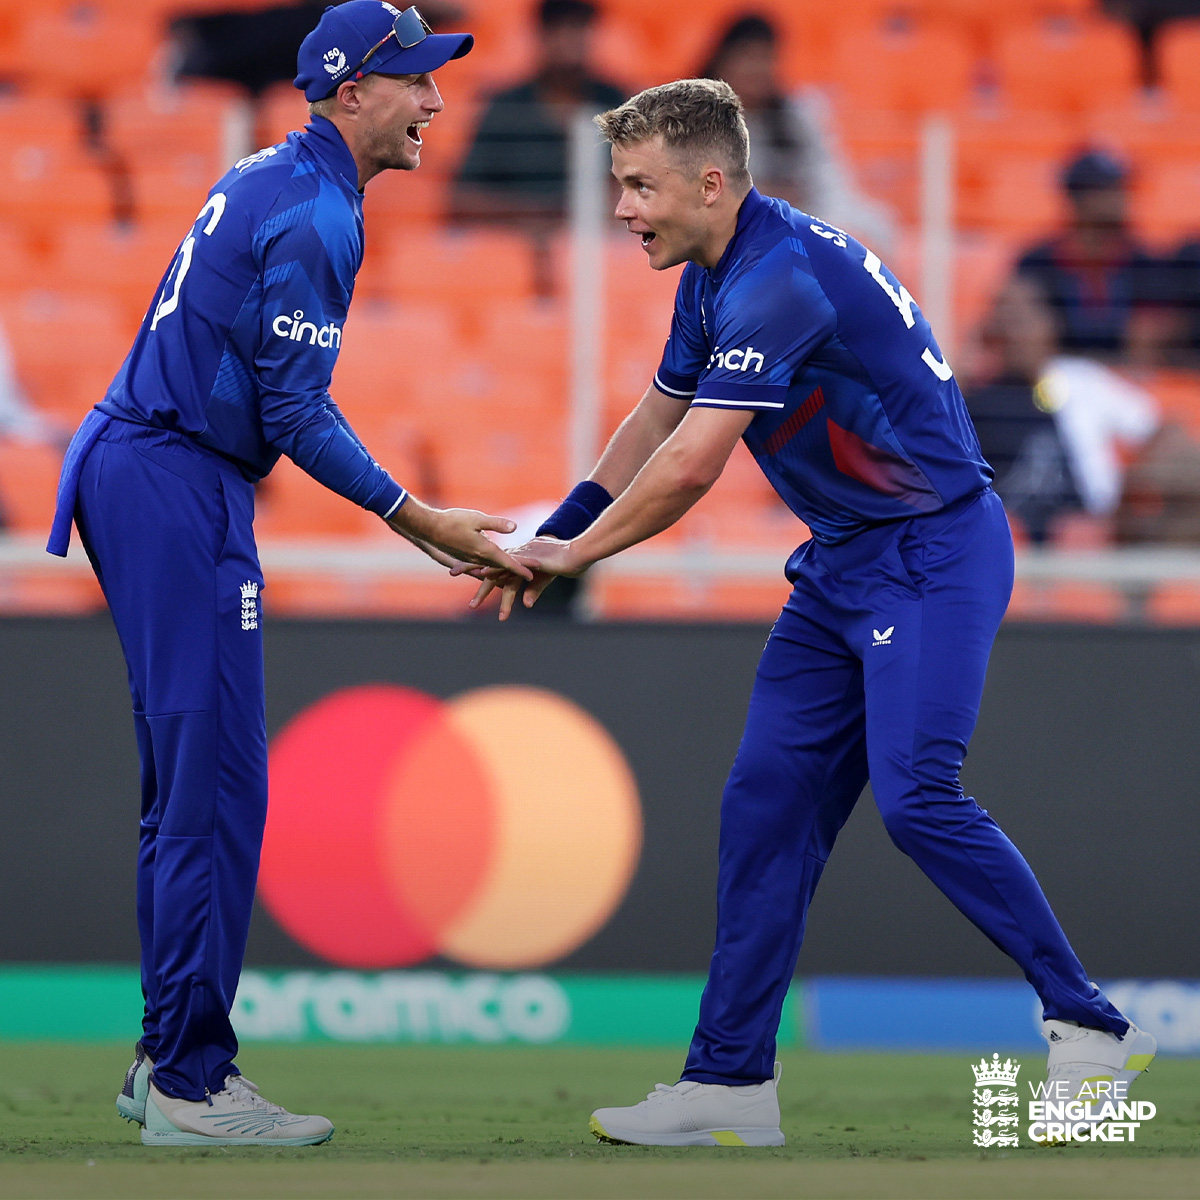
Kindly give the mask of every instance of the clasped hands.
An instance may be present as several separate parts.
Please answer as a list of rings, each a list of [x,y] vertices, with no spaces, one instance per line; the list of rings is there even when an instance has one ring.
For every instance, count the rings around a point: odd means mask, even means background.
[[[473,567],[463,563],[451,569],[451,575],[468,575],[480,581],[478,588],[468,607],[477,611],[494,589],[501,592],[499,615],[501,622],[508,619],[518,596],[524,588],[523,604],[528,608],[532,607],[545,589],[559,576],[575,577],[582,574],[590,564],[583,561],[571,542],[540,535],[508,553],[519,565],[532,573],[531,579],[501,567]]]

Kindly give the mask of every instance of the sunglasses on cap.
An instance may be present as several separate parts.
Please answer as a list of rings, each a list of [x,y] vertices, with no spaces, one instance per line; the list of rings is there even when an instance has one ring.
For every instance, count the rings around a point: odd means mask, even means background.
[[[355,77],[359,77],[364,66],[393,36],[401,49],[410,49],[421,43],[432,31],[431,27],[416,7],[411,6],[398,15],[387,35],[368,51],[355,69]]]

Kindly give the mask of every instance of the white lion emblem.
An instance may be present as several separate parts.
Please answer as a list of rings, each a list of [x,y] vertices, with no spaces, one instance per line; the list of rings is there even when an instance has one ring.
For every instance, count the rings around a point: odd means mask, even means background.
[[[331,75],[335,75],[344,69],[346,62],[346,55],[338,48],[334,47],[323,56],[324,60],[323,64],[325,71]]]

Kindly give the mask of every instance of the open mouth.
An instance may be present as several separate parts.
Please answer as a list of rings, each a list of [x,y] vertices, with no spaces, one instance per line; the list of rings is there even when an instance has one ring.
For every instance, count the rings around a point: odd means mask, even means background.
[[[416,145],[421,147],[422,143],[421,131],[428,127],[430,121],[421,121],[414,123],[407,127],[406,132],[407,138]]]
[[[647,231],[640,234],[642,247],[647,249],[656,237],[656,234],[652,231]]]

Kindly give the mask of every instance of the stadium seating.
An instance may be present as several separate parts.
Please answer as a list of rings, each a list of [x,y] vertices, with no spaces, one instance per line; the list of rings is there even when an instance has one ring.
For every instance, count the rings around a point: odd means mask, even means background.
[[[1172,22],[1159,37],[1160,90],[1140,93],[1138,46],[1128,27],[1100,15],[1097,0],[880,0],[768,0],[741,6],[726,0],[601,0],[597,69],[631,88],[696,72],[723,26],[747,9],[764,12],[780,26],[782,72],[790,86],[820,84],[832,100],[836,129],[862,186],[894,207],[902,230],[888,261],[920,291],[920,131],[929,112],[949,113],[955,135],[955,342],[979,320],[1018,250],[1061,221],[1061,164],[1083,144],[1110,147],[1134,164],[1134,212],[1140,231],[1164,249],[1200,229],[1200,21]],[[284,81],[253,103],[236,88],[215,84],[166,87],[163,30],[179,7],[168,0],[0,0],[0,78],[15,82],[0,98],[0,318],[13,344],[20,379],[37,405],[70,422],[98,398],[117,366],[185,229],[220,171],[249,148],[274,143],[308,120],[304,100]],[[570,381],[569,256],[563,236],[540,230],[538,242],[508,230],[447,228],[451,182],[487,92],[529,74],[535,0],[464,0],[461,26],[477,33],[477,50],[439,78],[448,105],[430,130],[420,172],[383,174],[364,198],[368,247],[332,390],[354,425],[395,474],[431,501],[509,509],[556,498],[565,489]],[[603,436],[607,436],[646,388],[662,353],[678,272],[649,272],[640,249],[615,226],[604,264]],[[661,545],[736,550],[750,529],[780,556],[804,531],[774,498],[754,464],[740,452],[717,487]],[[614,578],[594,585],[591,607],[605,615],[771,616],[786,585]],[[267,602],[277,611],[457,613],[463,587],[430,582],[360,579],[341,583],[297,575],[274,582]],[[284,463],[261,491],[259,529],[263,537],[379,537],[379,525]],[[42,531],[52,500],[57,452],[2,444],[0,490],[16,529]],[[1089,585],[1020,585],[1014,615],[1111,619],[1125,613],[1119,593]],[[1200,385],[1186,372],[1159,372],[1148,381],[1167,414],[1200,434]],[[1149,620],[1196,620],[1197,590],[1182,585],[1153,592],[1145,608]],[[0,610],[48,597],[44,580],[24,591],[0,579]],[[215,0],[188,7],[265,7],[275,0]],[[59,597],[66,610],[97,601],[87,588]]]
[[[1112,105],[1132,96],[1138,85],[1138,53],[1133,34],[1128,26],[1093,15],[1085,17],[1052,16],[1030,21],[1007,22],[993,45],[1000,87],[1007,102],[1017,109],[1081,112],[1096,104],[1099,98]]]
[[[1200,108],[1200,19],[1171,22],[1163,28],[1158,37],[1158,60],[1160,72],[1160,82],[1172,104],[1182,111],[1195,114]]]

